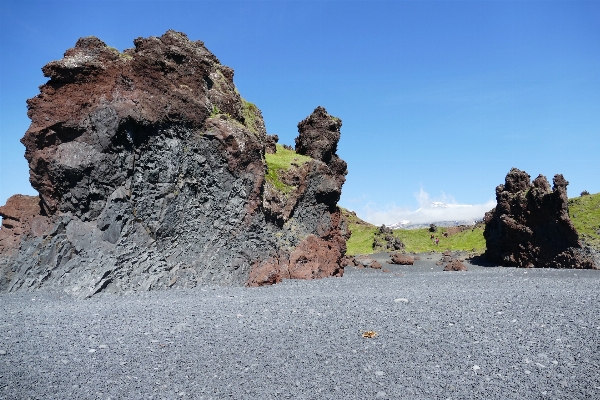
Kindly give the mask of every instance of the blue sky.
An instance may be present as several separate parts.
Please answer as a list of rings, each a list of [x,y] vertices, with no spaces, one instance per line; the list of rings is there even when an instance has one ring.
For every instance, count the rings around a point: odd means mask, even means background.
[[[19,140],[28,128],[25,100],[38,94],[38,86],[46,82],[40,67],[58,58],[82,36],[94,35],[120,50],[132,47],[135,37],[160,36],[169,28],[185,32],[193,40],[201,40],[225,64],[236,70],[234,80],[242,96],[262,109],[268,132],[279,134],[280,143],[293,144],[299,122],[320,105],[344,121],[338,154],[349,163],[349,171],[340,204],[373,223],[393,223],[403,219],[427,223],[429,202],[437,201],[473,207],[448,207],[447,219],[477,216],[492,207],[496,189],[512,166],[525,170],[532,176],[562,173],[571,184],[568,189],[572,198],[584,190],[600,193],[600,2],[558,1],[162,1],[0,1],[0,205],[13,193],[36,194],[28,182],[28,169]]]

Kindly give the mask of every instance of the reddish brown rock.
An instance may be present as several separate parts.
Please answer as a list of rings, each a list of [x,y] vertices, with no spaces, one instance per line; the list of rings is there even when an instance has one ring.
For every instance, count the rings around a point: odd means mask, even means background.
[[[267,180],[264,185],[263,208],[267,219],[282,227],[293,226],[295,213],[300,209],[319,211],[321,216],[317,218],[304,216],[306,224],[313,227],[313,234],[308,236],[289,253],[279,252],[278,263],[259,264],[254,266],[247,284],[251,286],[263,285],[263,277],[280,276],[284,279],[289,278],[311,279],[326,276],[341,276],[343,272],[342,262],[346,249],[346,241],[349,237],[346,220],[337,206],[347,171],[345,162],[335,154],[340,133],[341,119],[331,116],[320,106],[311,115],[298,124],[297,153],[311,157],[311,160],[301,164],[293,163],[288,171],[279,171],[278,178],[289,188],[285,192]],[[336,121],[336,133],[332,134],[326,121]],[[271,272],[275,265],[279,272]]]
[[[38,237],[46,234],[50,227],[47,217],[40,215],[40,200],[38,196],[13,195],[8,199],[6,204],[0,208],[0,217],[2,217],[2,225],[0,231],[0,254],[13,254],[18,250],[21,239],[30,236]]]
[[[83,297],[103,291],[121,292],[213,284],[233,285],[274,283],[286,278],[316,278],[341,275],[348,231],[337,204],[347,171],[345,163],[336,154],[341,120],[331,130],[325,119],[336,120],[321,109],[299,131],[300,152],[314,158],[293,168],[281,177],[286,190],[275,190],[266,178],[267,167],[264,154],[277,141],[274,136],[268,137],[259,108],[241,98],[233,82],[234,70],[224,65],[199,41],[191,41],[185,34],[169,30],[161,37],[137,38],[133,48],[120,52],[94,37],[81,38],[60,60],[50,62],[42,69],[49,81],[40,87],[40,94],[27,101],[31,124],[22,140],[30,169],[30,183],[39,193],[38,215],[46,217],[52,234],[42,240],[34,236],[47,230],[42,219],[27,220],[6,211],[4,236],[0,253],[0,290],[32,290],[44,287],[66,290]],[[8,270],[15,271],[9,282],[4,276]],[[319,145],[309,145],[314,138]]]
[[[540,174],[532,183],[527,172],[514,168],[507,174],[504,185],[499,185],[496,189],[497,207],[485,215],[485,227],[484,234],[487,248],[485,256],[488,260],[507,266],[523,267],[580,268],[598,268],[591,254],[582,247],[577,232],[568,215],[567,181],[559,174],[554,176],[552,190],[546,178]]]
[[[358,263],[355,258],[356,257],[346,255],[342,260],[341,262],[341,266],[344,267],[348,266],[353,267],[358,265]]]
[[[456,259],[454,259],[447,264],[443,270],[444,271],[467,271],[467,269],[465,265],[460,261]]]
[[[370,267],[373,269],[382,269],[382,265],[377,261],[375,260],[371,263]]]
[[[391,255],[391,261],[393,264],[404,265],[413,265],[414,263],[414,257],[404,254],[399,253],[395,253]]]
[[[340,261],[342,257],[340,253],[340,248],[314,235],[309,235],[289,256],[284,253],[278,258],[271,258],[254,266],[251,270],[247,285],[250,286],[259,286],[277,283],[284,279],[315,279],[327,277],[339,277],[343,275],[343,268]]]

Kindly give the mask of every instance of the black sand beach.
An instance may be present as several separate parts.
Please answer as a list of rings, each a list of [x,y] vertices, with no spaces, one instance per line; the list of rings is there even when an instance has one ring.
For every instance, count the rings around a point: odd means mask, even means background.
[[[442,272],[434,257],[424,256],[412,266],[383,265],[391,271],[347,268],[344,277],[309,281],[287,281],[267,288],[211,287],[120,295],[100,295],[87,300],[75,300],[59,292],[0,293],[0,399],[186,399],[250,399],[283,398],[304,399],[391,398],[463,399],[472,398],[501,399],[513,398],[588,399],[600,397],[600,319],[597,308],[600,297],[600,271],[584,270],[516,269],[468,265],[468,272]],[[377,331],[375,338],[362,338],[362,331]]]

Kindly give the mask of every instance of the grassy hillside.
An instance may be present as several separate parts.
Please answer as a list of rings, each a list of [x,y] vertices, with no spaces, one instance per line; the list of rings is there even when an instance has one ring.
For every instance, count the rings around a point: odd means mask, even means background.
[[[448,249],[481,252],[485,250],[486,244],[483,235],[484,225],[482,224],[445,238],[443,234],[449,228],[438,228],[434,235],[440,239],[438,247],[430,239],[431,232],[427,229],[405,230],[395,230],[394,235],[402,240],[405,245],[405,251],[412,252],[444,251]],[[575,198],[569,199],[569,215],[583,242],[600,250],[600,193]],[[349,227],[352,233],[347,243],[347,255],[372,254],[372,243],[378,227],[361,220],[351,211],[343,210],[349,222]]]
[[[600,249],[600,193],[591,195],[587,195],[575,198],[569,199],[569,215],[583,242],[596,248]]]
[[[375,232],[378,228],[358,218],[354,212],[341,208],[342,212],[347,219],[351,235],[350,239],[347,242],[347,255],[366,254],[370,254],[373,250],[372,246]]]
[[[447,228],[439,228],[435,234],[440,240],[439,245],[435,245],[430,238],[431,233],[426,229],[404,230],[399,229],[394,231],[394,236],[400,238],[405,245],[405,251],[411,252],[443,251],[448,249],[455,250],[461,250],[481,252],[485,249],[485,241],[483,237],[483,226],[480,225],[448,237],[443,237],[443,233],[446,232]],[[373,252],[372,246],[375,233],[379,228],[362,220],[356,216],[353,212],[342,209],[348,221],[349,227],[352,233],[350,238],[347,243],[347,255],[368,254]]]
[[[428,229],[402,230],[395,230],[394,235],[400,238],[405,245],[405,251],[410,252],[420,252],[454,250],[462,250],[471,252],[484,252],[486,245],[483,236],[484,224],[480,224],[472,227],[448,237],[444,237],[443,233],[447,231],[447,228],[438,228],[437,232],[433,233],[439,240],[439,245],[437,245],[430,239],[431,233]]]

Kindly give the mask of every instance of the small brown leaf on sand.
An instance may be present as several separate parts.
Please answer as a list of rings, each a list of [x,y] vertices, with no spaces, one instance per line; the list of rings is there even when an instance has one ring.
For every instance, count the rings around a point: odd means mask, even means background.
[[[373,338],[377,336],[378,334],[377,332],[373,331],[365,331],[362,333],[362,337],[365,338]]]

